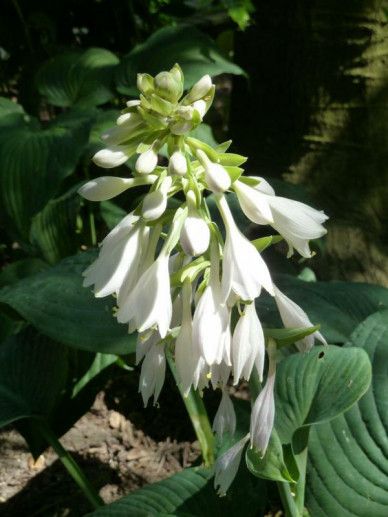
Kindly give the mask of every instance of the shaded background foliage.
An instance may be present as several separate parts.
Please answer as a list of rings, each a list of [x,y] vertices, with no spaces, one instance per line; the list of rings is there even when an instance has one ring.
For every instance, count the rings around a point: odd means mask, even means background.
[[[0,425],[15,423],[36,457],[46,446],[34,422],[43,420],[60,437],[90,406],[95,395],[119,369],[133,363],[134,338],[112,318],[113,300],[95,300],[90,291],[81,287],[81,272],[94,257],[96,243],[141,199],[142,188],[123,194],[116,202],[84,203],[75,192],[82,182],[101,174],[89,159],[100,148],[99,134],[113,124],[128,97],[136,96],[136,72],[156,73],[178,62],[182,65],[188,88],[205,73],[211,73],[218,87],[214,106],[208,115],[201,136],[210,143],[232,137],[234,149],[248,156],[247,173],[269,177],[278,194],[314,204],[331,215],[328,237],[312,244],[318,254],[307,264],[296,257],[287,262],[282,242],[264,252],[280,287],[305,309],[314,323],[322,323],[322,331],[331,343],[365,349],[378,375],[375,391],[383,394],[387,373],[379,369],[387,354],[388,273],[387,244],[388,99],[387,94],[388,6],[385,0],[272,2],[241,0],[137,0],[57,0],[5,0],[0,19],[0,208],[1,219],[0,328]],[[346,422],[357,422],[358,412],[365,413],[373,393],[371,388],[356,407],[311,431],[312,460],[309,465],[308,506],[313,515],[346,515],[372,507],[370,515],[383,516],[385,478],[377,475],[364,484],[357,483],[359,506],[354,510],[345,490],[322,489],[333,482],[321,445],[342,433]],[[186,515],[228,507],[234,494],[220,504],[209,485],[209,473],[196,468],[168,481],[166,486],[179,492],[179,504],[162,497],[165,485],[147,487],[146,494],[157,505],[140,509],[147,515],[181,511]],[[360,435],[345,450],[335,444],[325,455],[336,455],[338,486],[350,480],[340,478],[350,456],[356,455],[361,469],[386,469],[386,422],[375,423],[384,403],[378,395],[375,412],[370,417],[369,463],[362,456]],[[280,504],[268,483],[242,472],[246,490],[241,496],[253,499],[252,516],[264,513],[266,492],[275,506]],[[265,326],[274,327],[280,323],[271,298],[260,297],[257,305]],[[134,500],[130,496],[112,509],[112,515],[126,514],[144,499],[141,490]],[[252,237],[264,236],[240,217],[239,226]],[[252,472],[263,477],[263,465],[251,465]],[[132,161],[113,174],[127,175]],[[344,283],[337,280],[363,281],[368,283]],[[189,481],[192,485],[188,496],[184,489]],[[375,496],[373,509],[369,497],[371,491]]]

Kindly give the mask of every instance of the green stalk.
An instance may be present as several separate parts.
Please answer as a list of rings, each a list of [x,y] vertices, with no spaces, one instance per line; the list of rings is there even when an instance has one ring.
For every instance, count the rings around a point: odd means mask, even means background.
[[[79,466],[71,455],[65,450],[52,430],[44,420],[36,420],[35,425],[40,433],[54,450],[65,467],[76,483],[82,491],[94,509],[96,509],[104,505],[104,503]]]
[[[214,462],[214,437],[207,413],[204,403],[197,390],[191,388],[189,394],[185,397],[178,379],[174,360],[170,351],[166,353],[169,366],[176,382],[186,408],[192,423],[195,432],[199,442],[205,466],[208,467],[212,466]]]
[[[297,462],[300,475],[296,485],[296,491],[295,502],[300,515],[303,515],[304,509],[305,488],[307,460],[308,450],[307,445],[306,448],[300,452],[297,456]]]
[[[286,482],[282,482],[278,481],[277,483],[278,489],[286,517],[301,517],[302,513],[299,512],[295,502],[295,500],[291,492],[290,484]]]

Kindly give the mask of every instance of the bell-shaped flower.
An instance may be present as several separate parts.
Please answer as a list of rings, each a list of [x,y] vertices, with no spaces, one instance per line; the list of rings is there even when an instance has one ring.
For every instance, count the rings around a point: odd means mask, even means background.
[[[228,173],[225,168],[221,165],[217,163],[212,162],[208,157],[201,149],[197,150],[197,155],[205,171],[205,181],[208,189],[215,193],[222,193],[229,189],[231,183],[231,179]]]
[[[226,389],[222,389],[222,398],[214,419],[212,428],[213,430],[219,438],[222,438],[225,433],[232,436],[235,432],[236,428],[236,416],[233,404],[231,399]]]
[[[289,246],[289,252],[288,256],[291,256],[294,248],[304,257],[311,258],[311,251],[309,247],[309,240],[320,238],[326,233],[326,229],[322,225],[328,218],[323,211],[319,211],[303,203],[282,197],[276,196],[267,182],[262,180],[256,186],[252,187],[247,185],[240,181],[235,182],[234,189],[238,197],[242,210],[249,219],[258,224],[269,224],[283,236]]]
[[[262,380],[265,356],[265,342],[263,330],[259,319],[257,315],[254,302],[245,306],[244,312],[241,316],[237,323],[233,334],[232,345],[232,357],[234,384],[236,385],[240,379],[249,380],[253,367],[255,364],[260,380]]]
[[[149,230],[141,224],[137,223],[138,218],[130,214],[107,235],[102,243],[99,255],[95,262],[83,272],[84,280],[83,286],[87,287],[94,284],[94,292],[96,297],[102,297],[114,294],[119,295],[128,274],[136,275],[141,258],[148,242],[148,234]]]
[[[245,437],[240,440],[223,454],[217,458],[215,465],[215,475],[214,486],[220,496],[224,496],[231,485],[237,473],[245,446],[249,439],[249,433]]]
[[[230,311],[222,297],[221,287],[218,280],[211,274],[211,280],[199,300],[194,313],[193,322],[193,340],[194,346],[198,349],[208,365],[221,362],[230,347]]]
[[[270,274],[268,268],[260,254],[254,246],[240,231],[237,227],[226,200],[223,196],[218,199],[218,204],[226,229],[226,238],[224,250],[222,281],[222,286],[224,299],[227,299],[231,291],[235,293],[243,300],[252,300],[259,296],[261,291],[262,286],[271,294],[273,294],[273,286]]]
[[[172,314],[172,303],[170,291],[170,279],[168,266],[169,262],[169,256],[161,252],[158,258],[140,277],[136,285],[119,308],[116,315],[119,322],[132,324],[141,332],[155,326],[158,328],[161,338],[165,337],[170,325]]]
[[[154,330],[148,330],[138,334],[136,346],[136,360],[135,362],[137,366],[148,352],[153,345],[155,345],[161,341],[161,338],[159,332]]]
[[[306,327],[306,328],[314,326],[303,309],[281,291],[275,285],[275,300],[283,323],[286,328],[297,328]],[[308,351],[313,347],[315,338],[317,339],[326,345],[327,343],[325,339],[319,331],[317,331],[296,342],[296,345],[301,352]]]
[[[157,165],[158,160],[158,156],[153,146],[151,146],[148,150],[140,154],[136,162],[135,167],[136,171],[140,174],[149,174],[153,172]]]
[[[191,214],[185,219],[180,236],[180,243],[184,252],[190,256],[196,256],[201,255],[207,251],[210,241],[210,230],[204,219],[197,214]]]
[[[274,390],[276,370],[276,360],[273,358],[271,353],[269,353],[269,366],[267,379],[264,386],[253,405],[251,413],[250,426],[250,431],[251,445],[260,451],[263,457],[264,456],[268,445],[274,424],[275,410]]]
[[[175,151],[171,156],[169,160],[168,170],[170,174],[175,174],[180,176],[184,176],[187,172],[187,163],[186,158],[183,153],[179,151]]]
[[[146,354],[142,365],[139,383],[139,392],[141,393],[145,407],[147,406],[149,398],[153,395],[155,405],[157,401],[164,383],[166,366],[166,361],[164,345],[157,343],[159,344],[152,345]]]
[[[214,390],[218,388],[225,389],[229,380],[232,368],[230,360],[230,354],[228,351],[228,356],[222,360],[219,364],[214,364],[210,366],[210,378],[211,384]]]

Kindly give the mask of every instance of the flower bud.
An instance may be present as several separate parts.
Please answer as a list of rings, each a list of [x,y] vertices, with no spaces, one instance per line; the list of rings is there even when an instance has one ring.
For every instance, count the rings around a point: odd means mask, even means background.
[[[201,99],[208,93],[212,86],[212,81],[210,75],[204,75],[198,82],[194,84],[189,93],[187,97],[187,102],[191,103]]]
[[[121,149],[111,147],[113,148],[106,148],[99,151],[93,156],[93,160],[95,164],[101,167],[106,168],[113,168],[118,166],[124,163],[128,160],[129,156]]]
[[[155,78],[154,82],[157,95],[169,101],[173,102],[177,102],[181,96],[183,92],[183,86],[181,81],[177,81],[175,77],[172,73],[164,71],[159,73]]]
[[[152,93],[154,90],[154,79],[148,74],[137,74],[137,88],[145,95]]]
[[[183,176],[187,173],[187,165],[186,158],[183,153],[179,151],[175,151],[171,156],[169,160],[169,163],[168,170],[170,174],[174,174],[178,175]]]
[[[135,167],[136,171],[140,174],[150,174],[154,170],[157,165],[158,158],[157,154],[152,147],[144,152],[140,154],[136,162]]]
[[[190,256],[197,256],[203,254],[208,249],[210,241],[210,231],[205,221],[197,215],[189,215],[185,220],[181,232],[180,239],[180,243],[185,253]]]
[[[229,189],[231,184],[231,180],[229,175],[225,168],[221,165],[210,161],[208,157],[202,150],[198,150],[197,155],[203,166],[205,170],[205,179],[208,189],[215,193],[221,193]]]
[[[170,70],[169,72],[171,73],[176,81],[179,82],[183,83],[184,82],[184,78],[182,70],[180,66],[176,63]]]
[[[206,102],[203,100],[197,100],[199,101],[195,101],[192,105],[193,108],[198,111],[202,119],[206,113],[207,107]]]
[[[162,215],[166,209],[167,203],[167,198],[162,192],[158,191],[154,191],[149,193],[144,197],[142,209],[142,215],[145,219],[150,221],[158,219]]]

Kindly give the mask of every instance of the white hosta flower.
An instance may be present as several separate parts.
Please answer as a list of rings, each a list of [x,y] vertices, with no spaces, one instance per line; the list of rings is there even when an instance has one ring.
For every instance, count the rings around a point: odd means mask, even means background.
[[[270,207],[265,195],[253,188],[238,180],[233,183],[233,188],[236,193],[242,210],[249,219],[257,224],[271,224],[274,222]]]
[[[267,266],[259,253],[251,242],[240,232],[235,223],[226,200],[222,195],[219,200],[219,206],[226,228],[226,238],[224,250],[223,264],[222,285],[224,299],[227,299],[231,291],[235,292],[242,300],[252,300],[259,296],[261,291],[262,286],[273,296],[273,286],[270,274]]]
[[[159,189],[155,191],[148,193],[144,198],[142,208],[142,214],[143,218],[150,221],[158,219],[165,211],[167,207],[168,196],[168,192],[171,186],[172,182],[172,178],[168,175],[161,184]]]
[[[212,81],[210,75],[204,75],[200,80],[195,83],[188,94],[186,98],[187,102],[191,103],[197,101],[201,99],[208,93],[212,86]]]
[[[138,365],[148,352],[154,344],[155,345],[161,341],[160,335],[158,331],[150,330],[138,334],[136,346],[136,365]]]
[[[306,328],[314,326],[303,309],[281,291],[275,285],[275,300],[283,323],[286,328],[293,328],[306,327]],[[327,343],[325,339],[319,331],[317,331],[305,337],[296,343],[299,350],[303,352],[309,350],[313,347],[315,338],[317,339],[326,345]]]
[[[234,383],[236,385],[241,378],[249,380],[253,367],[255,364],[260,380],[262,380],[265,356],[265,342],[263,330],[259,319],[257,315],[254,303],[245,306],[243,314],[238,321],[233,334],[232,345],[232,356]]]
[[[139,384],[139,392],[141,392],[145,408],[147,406],[149,398],[153,395],[155,405],[159,396],[164,383],[166,366],[166,362],[164,346],[160,344],[157,344],[152,346],[146,354],[142,365]]]
[[[190,256],[196,256],[201,255],[207,251],[210,243],[210,231],[208,226],[204,220],[198,215],[189,215],[186,219],[183,225],[180,236],[180,243],[184,252]]]
[[[142,332],[154,326],[158,328],[161,338],[165,337],[170,325],[172,314],[172,304],[170,290],[170,279],[168,267],[169,255],[161,254],[155,262],[142,274],[133,290],[129,294],[125,301],[119,308],[116,314],[117,318],[120,323],[125,323],[134,324],[138,331]]]
[[[225,354],[225,351],[230,350],[230,313],[229,309],[223,301],[220,284],[216,280],[212,279],[199,300],[194,313],[193,324],[193,341],[194,345],[201,353],[208,365],[221,362]]]
[[[224,496],[231,485],[237,473],[240,463],[242,454],[246,444],[249,440],[249,434],[248,434],[219,457],[217,459],[215,465],[215,475],[214,486],[220,496]]]
[[[274,424],[275,410],[274,392],[276,369],[276,363],[269,352],[269,367],[267,379],[265,384],[252,407],[250,425],[250,436],[252,446],[261,451],[262,456],[264,456],[268,445]]]
[[[104,297],[115,293],[119,296],[127,275],[136,276],[140,260],[148,242],[148,234],[149,230],[140,224],[134,224],[138,220],[131,213],[123,221],[110,232],[103,242],[100,251],[99,256],[94,263],[85,270],[83,274],[85,278],[83,285],[87,287],[94,284],[94,292],[96,297]]]
[[[113,168],[123,164],[129,159],[128,155],[125,151],[125,146],[113,146],[108,148],[102,149],[93,156],[93,160],[96,165],[105,168]]]
[[[205,179],[208,189],[215,193],[222,193],[229,189],[231,184],[231,180],[229,175],[225,168],[221,165],[217,163],[212,162],[205,153],[201,150],[197,150],[197,155],[203,166],[205,171]]]
[[[179,151],[175,151],[171,156],[169,160],[168,170],[170,174],[175,174],[180,176],[184,176],[187,172],[187,163],[186,158],[183,153]]]
[[[288,256],[291,256],[294,248],[305,258],[311,258],[311,251],[309,247],[309,240],[320,238],[326,233],[326,229],[322,225],[328,218],[323,211],[319,211],[303,203],[274,195],[274,191],[265,180],[261,179],[260,183],[254,187],[250,187],[239,181],[235,182],[234,187],[242,209],[245,214],[249,219],[258,224],[269,224],[283,236],[289,246],[289,252]]]
[[[153,172],[157,165],[158,160],[158,156],[153,147],[151,146],[148,150],[140,154],[136,162],[135,167],[136,171],[140,174],[149,174]]]
[[[220,439],[225,433],[231,435],[235,434],[236,426],[236,416],[233,404],[229,395],[226,389],[222,389],[222,396],[220,404],[214,419],[212,429]]]
[[[218,388],[224,389],[227,385],[231,373],[232,367],[230,361],[230,357],[229,352],[227,358],[222,360],[219,364],[215,364],[211,365],[210,370],[210,378],[211,384],[214,390]]]
[[[108,176],[104,176],[95,179],[88,182],[79,189],[78,192],[81,196],[90,201],[102,201],[111,199],[125,191],[133,184],[133,178],[124,178]]]

